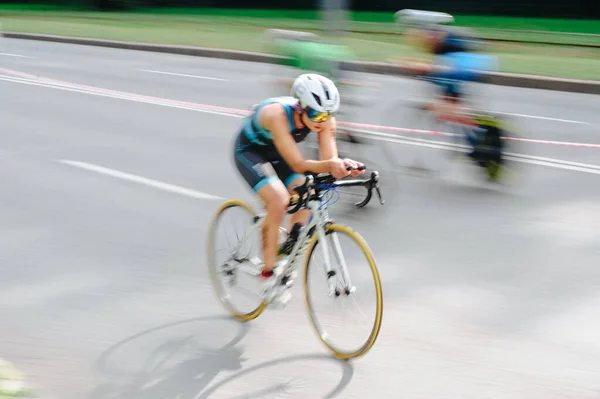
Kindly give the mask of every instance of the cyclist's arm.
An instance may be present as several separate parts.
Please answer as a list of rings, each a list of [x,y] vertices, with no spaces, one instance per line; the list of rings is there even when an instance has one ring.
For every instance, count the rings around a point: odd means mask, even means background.
[[[304,159],[301,152],[291,134],[289,134],[289,124],[286,113],[282,106],[278,104],[267,106],[261,111],[260,122],[271,134],[274,144],[276,148],[283,158],[294,171],[301,174],[306,172],[319,173],[330,173],[331,165],[329,161],[316,161]]]
[[[328,160],[339,159],[339,154],[337,148],[335,137],[336,137],[336,127],[337,123],[335,117],[332,117],[328,122],[324,128],[319,134],[319,146],[322,160]],[[346,158],[342,161],[346,162],[346,166],[351,166],[355,167],[363,166],[363,164]],[[355,176],[364,173],[364,171],[353,170],[350,175]]]
[[[327,160],[339,157],[335,139],[336,133],[336,121],[333,116],[327,123],[323,130],[318,134],[319,147],[321,155],[321,160]]]

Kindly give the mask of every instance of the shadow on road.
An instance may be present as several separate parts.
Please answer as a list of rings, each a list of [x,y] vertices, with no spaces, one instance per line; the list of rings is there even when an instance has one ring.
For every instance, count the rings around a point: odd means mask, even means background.
[[[197,399],[205,399],[214,397],[217,392],[225,386],[235,380],[254,372],[271,367],[276,368],[281,368],[284,364],[305,361],[312,362],[317,361],[334,363],[339,365],[342,369],[342,375],[338,384],[331,390],[323,394],[322,398],[334,398],[339,396],[350,382],[354,373],[353,368],[350,363],[338,360],[327,355],[315,354],[311,355],[307,354],[280,358],[262,363],[239,372],[217,383],[198,396]],[[271,374],[268,380],[260,379],[253,380],[258,385],[252,388],[253,393],[245,393],[231,398],[234,399],[251,399],[263,397],[267,397],[267,395],[286,394],[297,385],[311,385],[310,380],[305,384],[293,383],[294,375],[284,377]],[[313,370],[319,370],[318,366]]]
[[[164,399],[168,398],[187,399],[211,398],[224,386],[241,377],[271,367],[280,369],[285,364],[300,362],[326,362],[341,365],[342,375],[340,382],[322,397],[327,398],[337,397],[349,383],[353,375],[353,369],[348,363],[339,361],[326,355],[300,355],[280,358],[262,363],[243,370],[243,363],[249,360],[243,356],[243,348],[236,347],[246,335],[249,329],[247,324],[240,323],[227,317],[205,317],[186,320],[153,328],[127,338],[110,347],[98,358],[95,367],[105,381],[94,388],[88,397],[92,399]],[[285,393],[299,385],[293,382],[298,376],[278,372],[267,379],[261,378],[252,379],[251,394],[245,389],[236,394],[235,398],[254,398]],[[221,373],[240,371],[210,386]],[[315,386],[308,381],[304,386]]]
[[[144,398],[148,399],[181,398],[193,398],[210,384],[213,379],[221,372],[241,369],[244,361],[242,350],[234,347],[247,335],[248,326],[226,317],[209,317],[186,320],[165,325],[142,332],[117,343],[104,352],[97,361],[96,368],[111,381],[100,385],[90,395],[90,399],[125,399]]]

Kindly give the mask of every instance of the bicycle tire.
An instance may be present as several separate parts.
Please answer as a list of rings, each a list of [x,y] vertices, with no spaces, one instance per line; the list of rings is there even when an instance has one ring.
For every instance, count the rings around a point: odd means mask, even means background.
[[[373,347],[379,334],[381,327],[383,315],[383,295],[381,281],[373,254],[366,242],[359,234],[349,227],[345,225],[334,223],[325,225],[326,235],[332,232],[346,234],[356,242],[366,256],[374,279],[377,297],[377,307],[375,321],[368,338],[362,346],[354,351],[348,352],[344,352],[338,349],[324,338],[324,334],[320,330],[319,324],[315,317],[312,305],[309,296],[308,281],[310,270],[309,264],[319,239],[318,234],[314,234],[307,250],[307,255],[305,259],[304,276],[304,291],[306,304],[310,320],[314,330],[321,341],[333,354],[337,358],[343,360],[348,360],[363,356]]]
[[[235,207],[239,207],[247,211],[252,218],[257,214],[248,204],[241,200],[237,199],[232,199],[224,202],[218,209],[209,228],[208,237],[207,253],[208,257],[208,267],[212,285],[218,300],[233,317],[239,321],[246,322],[256,318],[266,309],[266,305],[263,301],[254,309],[249,312],[245,313],[239,311],[228,301],[222,291],[224,291],[219,284],[217,266],[215,260],[214,246],[216,225],[219,219],[226,210]]]
[[[508,184],[520,178],[523,171],[521,166],[519,167],[517,162],[513,162],[511,158],[511,153],[527,153],[523,148],[518,149],[524,145],[518,141],[524,134],[511,119],[501,115],[497,115],[491,112],[479,112],[476,117],[478,121],[485,126],[489,124],[493,125],[496,129],[502,142],[501,147],[500,162],[496,162],[492,161],[488,166],[485,174],[488,180],[498,183]],[[493,120],[493,124],[489,122]]]

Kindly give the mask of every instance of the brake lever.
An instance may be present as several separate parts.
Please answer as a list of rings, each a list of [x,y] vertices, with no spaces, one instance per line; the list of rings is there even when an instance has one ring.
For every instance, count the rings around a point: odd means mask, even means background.
[[[370,201],[372,197],[372,191],[371,187],[369,187],[367,193],[367,195],[363,200],[356,203],[354,205],[359,208],[362,208],[367,205]]]
[[[363,200],[356,203],[354,205],[359,208],[363,208],[369,203],[372,198],[372,194],[374,187],[378,195],[380,204],[383,205],[385,202],[382,197],[379,185],[379,172],[373,171],[369,180],[366,181],[364,186],[367,190],[367,195]],[[365,169],[365,167],[360,167],[360,169]]]
[[[377,194],[379,198],[380,204],[383,205],[385,204],[385,202],[382,198],[382,197],[378,183],[375,187]]]
[[[373,171],[371,177],[373,182],[373,186],[375,189],[379,198],[379,201],[381,205],[382,205],[386,204],[382,197],[380,188],[379,183],[379,174],[377,171]]]

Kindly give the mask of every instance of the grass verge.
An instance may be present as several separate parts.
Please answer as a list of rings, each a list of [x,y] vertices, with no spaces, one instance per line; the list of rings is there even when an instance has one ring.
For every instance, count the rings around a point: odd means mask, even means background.
[[[215,9],[150,9],[137,12],[106,13],[71,10],[61,7],[2,5],[0,9],[0,21],[3,31],[52,34],[69,36],[166,44],[185,45],[253,51],[265,51],[260,38],[265,29],[272,28],[301,30],[319,33],[322,25],[316,18],[320,15],[314,11],[227,10]],[[501,72],[543,75],[579,79],[600,80],[600,48],[589,48],[540,44],[491,42],[490,51],[499,57]],[[528,32],[532,30],[544,30],[550,32],[573,32],[591,34],[600,34],[600,23],[596,21],[535,19],[492,17],[456,16],[457,25],[473,27],[484,37],[502,38],[502,35],[525,38],[553,36],[553,40],[571,41],[575,39],[600,42],[600,36],[574,35],[570,33],[550,33]],[[349,28],[363,33],[352,32],[339,40],[351,48],[360,60],[385,62],[394,57],[426,58],[425,54],[406,44],[400,36],[376,33],[393,30],[392,13],[350,13],[351,20]]]

